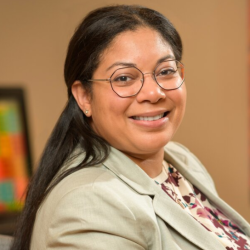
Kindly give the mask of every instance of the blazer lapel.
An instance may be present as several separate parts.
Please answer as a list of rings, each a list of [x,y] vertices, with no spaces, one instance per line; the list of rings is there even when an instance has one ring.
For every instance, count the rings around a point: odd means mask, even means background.
[[[164,193],[155,196],[153,202],[154,209],[156,214],[169,225],[185,238],[189,241],[196,245],[200,248],[206,250],[216,249],[217,250],[223,250],[225,249],[219,241],[215,237],[212,233],[209,232],[199,223],[187,213],[176,203]]]
[[[242,229],[245,234],[250,238],[250,227],[247,221],[233,209],[227,204],[218,196],[213,191],[213,187],[209,186],[208,177],[204,175],[204,171],[201,166],[199,162],[195,161],[187,155],[179,154],[178,152],[172,153],[165,146],[165,159],[173,165],[177,169],[181,172],[181,174],[200,190],[204,194],[205,194],[209,201],[213,205],[220,210],[233,222]]]

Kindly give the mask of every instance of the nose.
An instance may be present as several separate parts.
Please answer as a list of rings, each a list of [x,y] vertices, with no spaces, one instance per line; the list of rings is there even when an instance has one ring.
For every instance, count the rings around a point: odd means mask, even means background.
[[[144,73],[144,78],[142,79],[141,80],[143,84],[143,85],[140,91],[137,95],[137,101],[140,102],[147,101],[152,103],[156,103],[161,99],[165,99],[166,97],[166,95],[163,89],[158,85],[156,81],[153,73]]]

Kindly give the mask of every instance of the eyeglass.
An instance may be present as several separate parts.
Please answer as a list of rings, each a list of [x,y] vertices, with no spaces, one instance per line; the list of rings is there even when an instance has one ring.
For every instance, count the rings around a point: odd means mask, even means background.
[[[144,83],[144,75],[148,74],[152,74],[157,84],[162,88],[166,90],[174,90],[180,88],[184,81],[184,65],[180,62],[176,60],[167,60],[158,64],[155,69],[152,73],[144,73],[137,68],[133,66],[123,67],[118,69],[113,72],[109,79],[90,79],[86,81],[109,81],[112,89],[119,96],[123,98],[134,96],[138,94],[142,88]]]

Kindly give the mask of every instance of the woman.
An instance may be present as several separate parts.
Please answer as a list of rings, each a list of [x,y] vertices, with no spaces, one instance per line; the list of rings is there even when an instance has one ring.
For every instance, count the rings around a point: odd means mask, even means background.
[[[65,64],[65,79],[68,89],[69,100],[51,136],[43,154],[39,167],[30,185],[24,210],[12,249],[146,249],[163,250],[176,249],[250,249],[250,226],[244,219],[218,197],[212,179],[197,158],[184,147],[170,141],[181,122],[185,111],[186,91],[184,80],[184,67],[181,62],[182,50],[182,43],[179,35],[169,20],[156,11],[144,7],[120,5],[101,8],[90,13],[79,26],[71,40]]]

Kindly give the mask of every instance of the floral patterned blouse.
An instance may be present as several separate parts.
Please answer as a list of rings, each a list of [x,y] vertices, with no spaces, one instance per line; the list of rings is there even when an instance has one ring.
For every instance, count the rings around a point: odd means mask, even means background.
[[[165,162],[163,162],[164,167],[162,173],[154,179],[157,184],[166,192],[166,194],[176,202],[199,223],[211,233],[215,234],[223,246],[228,250],[250,250],[250,240],[239,227],[232,222],[223,213],[223,212],[212,206],[206,196],[187,180],[171,165]]]

